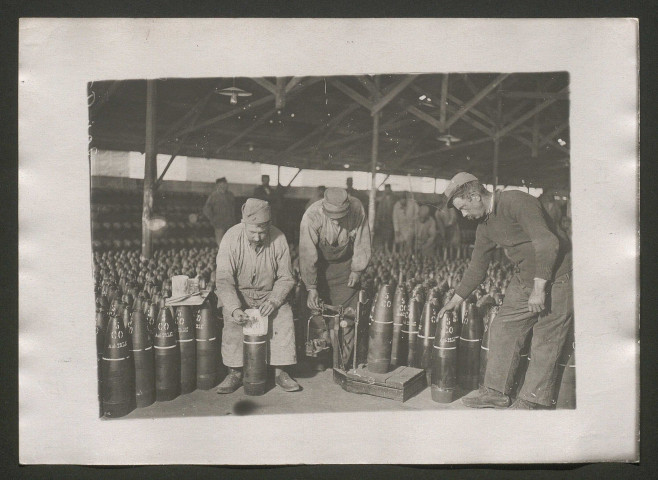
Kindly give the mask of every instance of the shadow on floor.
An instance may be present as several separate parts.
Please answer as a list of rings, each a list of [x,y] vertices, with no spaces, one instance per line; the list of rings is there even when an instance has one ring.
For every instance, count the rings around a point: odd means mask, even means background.
[[[261,407],[255,402],[251,400],[244,399],[238,401],[233,404],[232,413],[238,416],[244,416],[253,413]]]

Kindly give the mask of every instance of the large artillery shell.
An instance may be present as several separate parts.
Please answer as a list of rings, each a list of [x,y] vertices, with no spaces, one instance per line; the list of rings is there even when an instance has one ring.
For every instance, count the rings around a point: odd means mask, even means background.
[[[374,373],[384,373],[388,372],[391,361],[391,355],[393,328],[393,301],[392,289],[390,285],[384,284],[379,289],[370,318],[368,348],[367,363],[368,370]]]

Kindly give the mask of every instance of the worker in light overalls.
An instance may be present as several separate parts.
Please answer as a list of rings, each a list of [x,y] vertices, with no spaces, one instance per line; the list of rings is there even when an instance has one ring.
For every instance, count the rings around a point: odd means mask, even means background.
[[[307,290],[307,306],[314,311],[319,310],[321,301],[330,305],[356,308],[358,297],[357,293],[362,273],[366,268],[371,258],[371,248],[370,233],[363,206],[357,198],[348,195],[345,189],[338,188],[327,188],[323,199],[317,201],[307,209],[303,216],[300,227],[300,266],[301,276]],[[331,333],[331,341],[334,352],[340,352],[343,364],[347,364],[354,348],[354,325],[343,328],[341,339],[335,333]],[[336,332],[334,320],[329,319],[328,326],[330,332]]]

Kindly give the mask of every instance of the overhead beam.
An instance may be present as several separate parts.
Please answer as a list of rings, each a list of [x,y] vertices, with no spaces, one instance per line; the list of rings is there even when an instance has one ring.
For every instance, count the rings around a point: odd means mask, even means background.
[[[237,107],[230,111],[209,119],[192,127],[188,127],[180,132],[179,131],[178,135],[200,130],[224,120],[266,104],[275,99],[275,95],[267,95],[267,96],[241,107]],[[295,87],[288,95],[288,99],[291,98],[312,85],[322,80],[320,77],[310,79],[306,82]]]
[[[262,125],[266,121],[277,111],[276,107],[268,111],[264,114],[250,126],[244,130],[230,141],[224,145],[215,150],[215,154],[219,154],[221,152],[226,150],[234,145],[238,142],[243,138]]]
[[[476,120],[469,117],[468,114],[462,116],[461,120],[468,124],[489,135],[493,135],[493,130],[489,127],[482,124]],[[490,123],[493,125],[495,123],[490,118],[473,107],[472,106],[469,113]],[[454,95],[447,93],[447,81],[446,84],[446,98],[460,107],[466,104]],[[444,102],[440,102],[445,106],[446,112],[453,113],[458,112],[458,108],[450,105],[448,101]],[[412,85],[412,88],[418,93],[423,94],[427,94],[422,88]],[[441,132],[441,121],[439,118],[439,125],[434,124]],[[435,118],[434,115],[428,114],[419,110],[430,117]]]
[[[494,137],[494,130],[486,126],[474,119],[467,115],[463,115],[460,120],[468,124],[486,134]],[[457,108],[453,106],[449,106],[448,109],[451,113],[457,110]]]
[[[324,145],[324,147],[329,147],[341,145],[356,142],[366,137],[369,137],[372,133],[372,131],[362,133],[353,135],[349,137],[332,141]],[[412,124],[414,122],[409,119],[405,119],[399,120],[395,118],[379,126],[379,132],[385,131],[387,129],[393,129]]]
[[[381,110],[396,97],[416,79],[420,75],[408,75],[394,86],[373,105],[371,109],[371,113],[373,116]]]
[[[154,190],[157,190],[161,184],[165,175],[172,164],[174,160],[180,152],[183,146],[189,137],[189,134],[187,134],[177,143],[176,148],[174,152],[171,156],[166,166],[163,171],[154,184]],[[200,115],[202,110],[198,109],[194,114],[191,120],[191,123],[194,124],[197,120]]]
[[[361,105],[368,110],[372,110],[372,102],[339,80],[335,79],[330,79],[329,81],[333,86],[346,95]]]
[[[524,123],[535,115],[542,111],[557,101],[556,99],[548,99],[541,103],[531,110],[525,114],[510,123],[497,132],[496,136],[499,138],[504,136]],[[562,89],[559,93],[568,91],[568,86]]]
[[[296,76],[298,77],[292,77],[288,82],[285,87],[284,91],[286,92],[284,93],[289,93],[294,87],[302,81],[305,77],[301,76]]]
[[[472,106],[469,113],[474,116],[488,123],[492,126],[495,126],[496,122],[489,116]],[[465,106],[465,102],[460,99],[452,94],[448,94],[447,99],[454,103],[459,107]]]
[[[434,117],[422,111],[416,107],[412,105],[406,107],[406,111],[407,111],[421,120],[431,125],[438,130],[441,131],[444,129],[444,125],[438,120]]]
[[[259,85],[270,92],[271,93],[275,95],[277,94],[277,89],[276,85],[271,83],[271,82],[264,78],[260,77],[254,77],[250,79],[255,83]]]
[[[375,96],[379,94],[379,90],[375,84],[371,79],[364,75],[360,75],[356,77],[359,82],[368,90],[371,96]]]
[[[157,144],[161,145],[173,138],[177,137],[176,131],[180,128],[192,118],[199,115],[212,96],[215,96],[214,89],[198,100],[190,110],[178,120],[173,123],[167,130]]]
[[[445,122],[446,128],[449,128],[453,124],[473,107],[483,100],[486,96],[502,83],[511,74],[500,74],[493,81],[472,98],[463,105],[458,112]]]
[[[450,151],[458,150],[463,148],[472,146],[494,140],[492,137],[483,137],[473,140],[454,144],[449,147],[447,146],[435,149],[414,155],[409,156],[406,163],[413,160],[434,154]]]
[[[326,124],[322,124],[318,126],[311,132],[289,146],[284,150],[275,156],[273,160],[275,163],[285,155],[292,152],[312,138],[325,131],[329,132],[337,128],[344,118],[358,109],[361,108],[359,104],[353,103],[345,109],[338,115]]]
[[[277,77],[276,80],[275,106],[277,109],[281,109],[285,107],[285,99],[286,93],[285,95],[286,82],[284,77]]]
[[[121,85],[121,81],[113,81],[108,88],[99,99],[98,97],[92,106],[91,105],[89,116],[90,120],[94,120],[110,99],[116,92]]]
[[[442,130],[445,130],[447,110],[448,94],[448,74],[443,74],[442,77],[441,86],[440,109],[440,116],[439,121],[442,126]]]
[[[568,128],[570,123],[564,122],[556,127],[553,131],[546,135],[541,135],[540,133],[540,138],[539,147],[546,145],[549,141],[553,139]]]

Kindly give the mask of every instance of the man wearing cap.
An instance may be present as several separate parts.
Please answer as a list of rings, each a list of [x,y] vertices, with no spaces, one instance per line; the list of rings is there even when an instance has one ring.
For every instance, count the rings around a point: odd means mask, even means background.
[[[390,184],[386,184],[384,192],[381,198],[377,202],[374,239],[382,242],[386,251],[392,251],[394,242],[393,209],[396,202]]]
[[[286,391],[295,391],[301,389],[285,370],[285,366],[296,364],[295,337],[292,310],[286,299],[294,284],[288,243],[282,232],[271,224],[270,206],[266,201],[250,198],[242,207],[242,222],[227,231],[221,243],[217,257],[216,283],[224,314],[224,327],[222,337],[222,356],[224,364],[229,368],[229,373],[218,388],[217,393],[232,393],[242,385],[243,349],[243,337],[242,328],[249,320],[244,310],[248,308],[258,308],[263,316],[269,317],[268,340],[268,364],[275,366],[276,384]]]
[[[445,260],[455,258],[461,258],[460,252],[461,242],[461,230],[458,221],[456,211],[452,208],[447,206],[447,201],[444,196],[437,209],[435,216],[439,233],[439,243],[443,249],[443,256]]]
[[[343,188],[327,188],[323,199],[316,202],[307,209],[303,216],[300,227],[300,266],[301,276],[308,292],[307,305],[312,310],[319,309],[320,299],[329,304],[355,307],[358,299],[357,290],[362,272],[366,269],[371,257],[370,233],[363,206],[358,199],[348,195]],[[354,344],[354,332],[353,325],[343,329],[343,338],[340,349],[343,363],[348,363]],[[338,348],[337,340],[332,336],[332,345],[334,349]],[[334,330],[334,325],[329,323],[330,332]]]
[[[435,247],[437,232],[435,221],[430,215],[430,208],[426,205],[419,206],[418,220],[415,226],[415,232],[414,236],[415,240],[415,252],[427,256],[431,256],[435,254]]]
[[[235,201],[233,194],[228,189],[227,179],[223,177],[216,180],[216,188],[209,196],[203,208],[203,213],[215,229],[215,236],[218,247],[226,231],[231,227],[236,224]]]
[[[408,253],[412,250],[414,244],[415,224],[417,220],[418,212],[418,205],[410,192],[405,192],[403,197],[394,204],[392,217],[394,232],[396,249],[401,252]]]
[[[475,244],[470,264],[452,298],[438,314],[454,309],[477,288],[484,279],[492,253],[497,246],[503,247],[506,254],[516,266],[515,274],[506,290],[503,304],[490,327],[488,361],[483,385],[476,394],[463,397],[462,401],[466,406],[476,408],[508,408],[522,348],[528,336],[532,333],[531,358],[522,389],[511,407],[517,409],[548,409],[555,405],[558,362],[573,320],[572,267],[570,247],[551,223],[537,199],[522,191],[488,192],[473,174],[462,172],[454,176],[445,193],[449,206],[453,206],[468,219],[478,221]]]

